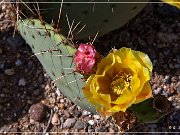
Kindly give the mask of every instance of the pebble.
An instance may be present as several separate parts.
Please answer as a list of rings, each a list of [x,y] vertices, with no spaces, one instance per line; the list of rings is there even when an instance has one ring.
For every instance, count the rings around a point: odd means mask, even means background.
[[[20,59],[17,59],[15,62],[16,67],[17,66],[21,66],[22,63]]]
[[[33,91],[33,95],[38,96],[40,94],[41,90],[39,89],[37,89]]]
[[[160,88],[158,88],[154,90],[154,94],[157,95],[161,93],[162,92],[162,88],[158,87]]]
[[[176,64],[173,66],[177,69],[179,69],[180,68],[180,64]]]
[[[101,119],[100,118],[100,116],[98,115],[93,115],[93,117],[97,120]]]
[[[173,117],[174,117],[175,120],[180,121],[180,113],[175,113]]]
[[[91,125],[94,125],[95,124],[94,120],[90,120],[87,122]]]
[[[25,79],[23,78],[21,78],[18,83],[19,86],[25,86],[26,84]]]
[[[177,87],[176,91],[177,89],[177,93],[180,93],[180,87]]]
[[[61,94],[59,89],[57,88],[55,92],[57,95],[58,96],[62,95]]]
[[[0,54],[2,54],[2,49],[0,47]]]
[[[33,61],[28,61],[28,65],[27,63],[28,67],[28,69],[31,69],[33,65]]]
[[[40,103],[36,103],[38,104],[34,104],[30,107],[29,111],[30,117],[31,118],[36,121],[40,121],[39,122],[43,120],[44,117],[46,112],[46,108],[44,104]]]
[[[172,95],[171,97],[168,98],[169,101],[172,101],[173,99]]]
[[[56,113],[54,113],[51,121],[52,125],[60,125],[60,119],[58,114]]]
[[[58,103],[58,107],[61,109],[64,109],[65,105],[61,103],[59,105]]]
[[[86,128],[85,127],[85,122],[83,121],[77,121],[74,126],[74,128],[78,129],[79,130]]]
[[[19,128],[18,127],[14,127],[10,129],[10,132],[19,132]]]
[[[7,40],[10,46],[15,50],[16,50],[24,45],[25,41],[19,34],[15,34],[15,36],[13,36],[13,35],[7,38]]]
[[[60,99],[60,103],[64,103],[65,102],[64,99]]]
[[[68,118],[71,116],[69,112],[66,110],[64,110],[64,115]]]
[[[74,116],[79,117],[82,115],[82,111],[76,110],[75,109]]]
[[[15,74],[15,70],[12,68],[10,69],[5,69],[4,73],[9,76],[14,75]]]
[[[171,81],[170,76],[166,75],[163,81],[165,84],[169,84]]]
[[[86,116],[91,114],[91,113],[85,110],[83,110],[82,115],[82,116]]]
[[[163,91],[161,95],[165,95],[163,96],[168,97],[168,93],[164,91]]]
[[[76,121],[75,118],[70,118],[66,119],[66,120],[63,124],[63,128],[69,128],[73,127]]]

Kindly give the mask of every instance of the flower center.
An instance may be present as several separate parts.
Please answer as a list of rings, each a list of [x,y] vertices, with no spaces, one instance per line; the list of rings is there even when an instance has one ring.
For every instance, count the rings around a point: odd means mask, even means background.
[[[113,79],[111,84],[111,88],[114,94],[119,95],[121,95],[123,92],[124,91],[128,89],[129,90],[131,90],[131,86],[130,83],[132,76],[132,75],[124,73],[125,72],[120,72],[120,73],[116,75]]]

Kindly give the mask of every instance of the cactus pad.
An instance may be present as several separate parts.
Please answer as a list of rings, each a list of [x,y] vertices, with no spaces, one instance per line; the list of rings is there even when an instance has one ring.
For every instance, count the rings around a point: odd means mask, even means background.
[[[113,30],[121,27],[127,23],[134,17],[144,8],[146,4],[144,3],[143,2],[148,2],[148,0],[128,0],[124,1],[120,0],[119,1],[109,0],[110,1],[104,0],[98,0],[94,1],[86,0],[76,0],[76,2],[70,4],[71,0],[63,0],[64,4],[63,2],[61,17],[60,22],[61,27],[61,31],[63,35],[67,35],[69,28],[67,20],[68,19],[70,26],[72,23],[74,19],[74,23],[73,27],[75,27],[75,25],[79,23],[77,27],[73,32],[73,38],[76,39],[86,39],[90,36],[91,38],[95,36],[98,31],[98,36],[101,36]],[[46,3],[39,3],[40,8],[45,9],[47,10],[42,13],[42,15],[43,19],[44,19],[49,23],[51,23],[52,18],[57,23],[60,8],[61,6],[61,1],[57,0],[45,0],[44,2],[48,2],[48,4]],[[42,1],[43,0],[38,0],[36,1],[42,2]],[[125,2],[123,3],[116,3],[118,2]],[[143,3],[135,3],[137,2],[141,2]],[[82,27],[84,29],[81,31]]]
[[[37,57],[47,72],[48,74],[56,83],[61,92],[78,105],[83,109],[84,109],[93,113],[96,113],[95,108],[90,104],[88,102],[84,97],[82,90],[82,88],[85,84],[86,83],[82,80],[83,76],[81,74],[74,72],[73,55],[75,53],[76,49],[72,47],[71,43],[67,40],[64,36],[56,34],[51,26],[47,24],[43,24],[42,22],[38,20],[33,19],[35,20],[26,19],[18,22],[17,25],[19,31],[22,36],[30,46]]]

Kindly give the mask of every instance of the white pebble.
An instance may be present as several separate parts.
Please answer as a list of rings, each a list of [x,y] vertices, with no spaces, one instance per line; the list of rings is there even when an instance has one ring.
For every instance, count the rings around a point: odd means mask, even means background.
[[[16,67],[17,66],[20,66],[22,63],[20,59],[17,59],[15,62]]]
[[[89,112],[84,110],[82,113],[83,116],[86,116],[92,114]]]
[[[91,125],[94,125],[95,121],[94,123],[94,120],[90,120],[87,122]]]
[[[64,99],[60,99],[60,103],[64,103]]]
[[[59,89],[57,88],[55,92],[56,92],[57,96],[60,96],[61,94]]]
[[[173,97],[169,97],[168,100],[171,101],[173,100]]]
[[[26,84],[24,77],[23,79],[22,77],[19,81],[18,85],[21,86],[25,86]]]
[[[4,72],[5,74],[10,76],[15,74],[15,70],[13,69],[6,69]]]
[[[100,118],[100,116],[98,115],[93,115],[93,117],[97,120],[101,119]]]
[[[52,125],[59,125],[60,123],[60,119],[58,114],[56,113],[54,113],[51,121]]]

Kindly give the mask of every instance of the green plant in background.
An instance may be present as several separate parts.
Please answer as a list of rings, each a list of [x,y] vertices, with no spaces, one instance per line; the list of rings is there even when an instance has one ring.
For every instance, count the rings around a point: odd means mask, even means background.
[[[47,22],[51,22],[52,16],[57,17],[60,9],[60,4],[40,4],[40,8],[44,8],[49,9],[49,12],[38,16],[39,19],[22,19],[17,22],[17,28],[22,36],[30,46],[37,57],[51,78],[56,84],[60,91],[66,96],[83,109],[93,113],[100,113],[106,116],[111,116],[120,111],[132,110],[133,112],[141,122],[153,122],[158,120],[163,115],[167,113],[168,109],[162,114],[158,114],[156,108],[153,104],[150,86],[148,82],[152,71],[152,66],[148,56],[140,52],[130,51],[130,53],[125,49],[111,52],[108,56],[114,53],[115,56],[111,58],[105,58],[107,61],[98,56],[92,44],[81,44],[85,46],[77,48],[76,45],[62,35],[71,35],[72,38],[81,39],[85,39],[89,36],[95,36],[98,30],[100,36],[114,29],[121,27],[137,14],[146,4],[96,4],[92,3],[86,4],[73,4],[63,4],[62,12],[61,10],[62,16],[60,20],[60,33],[66,33],[60,35],[58,30],[54,29],[51,25],[46,23],[42,18],[44,18]],[[109,74],[116,70],[121,60],[121,57],[124,64],[121,65],[123,70],[122,74],[114,74],[116,78],[111,78],[112,83],[110,83],[114,93],[118,98],[117,103],[110,103],[109,96],[102,92],[97,92],[96,89],[109,83],[107,80],[103,82],[103,77],[99,74]],[[126,102],[127,97],[127,103],[121,103],[121,94],[131,88],[131,86],[139,88],[138,95],[134,90],[133,95],[129,93],[123,97]],[[138,64],[142,69],[142,73],[137,73],[135,65]],[[108,63],[111,63],[114,59],[114,65],[109,66]],[[86,26],[80,33],[76,32],[81,30],[86,23]],[[81,24],[82,27],[78,27],[76,24]],[[112,66],[112,71],[108,68]],[[109,94],[114,98],[113,94]],[[52,6],[54,10],[51,11]],[[57,18],[52,20],[59,20]],[[105,69],[101,68],[105,66]],[[127,81],[123,79],[129,79]],[[133,82],[130,82],[132,78]],[[122,82],[122,85],[118,84]],[[139,103],[135,105],[131,104]],[[117,104],[116,106],[111,104]],[[95,78],[95,81],[92,79]],[[145,99],[149,100],[144,101]]]

